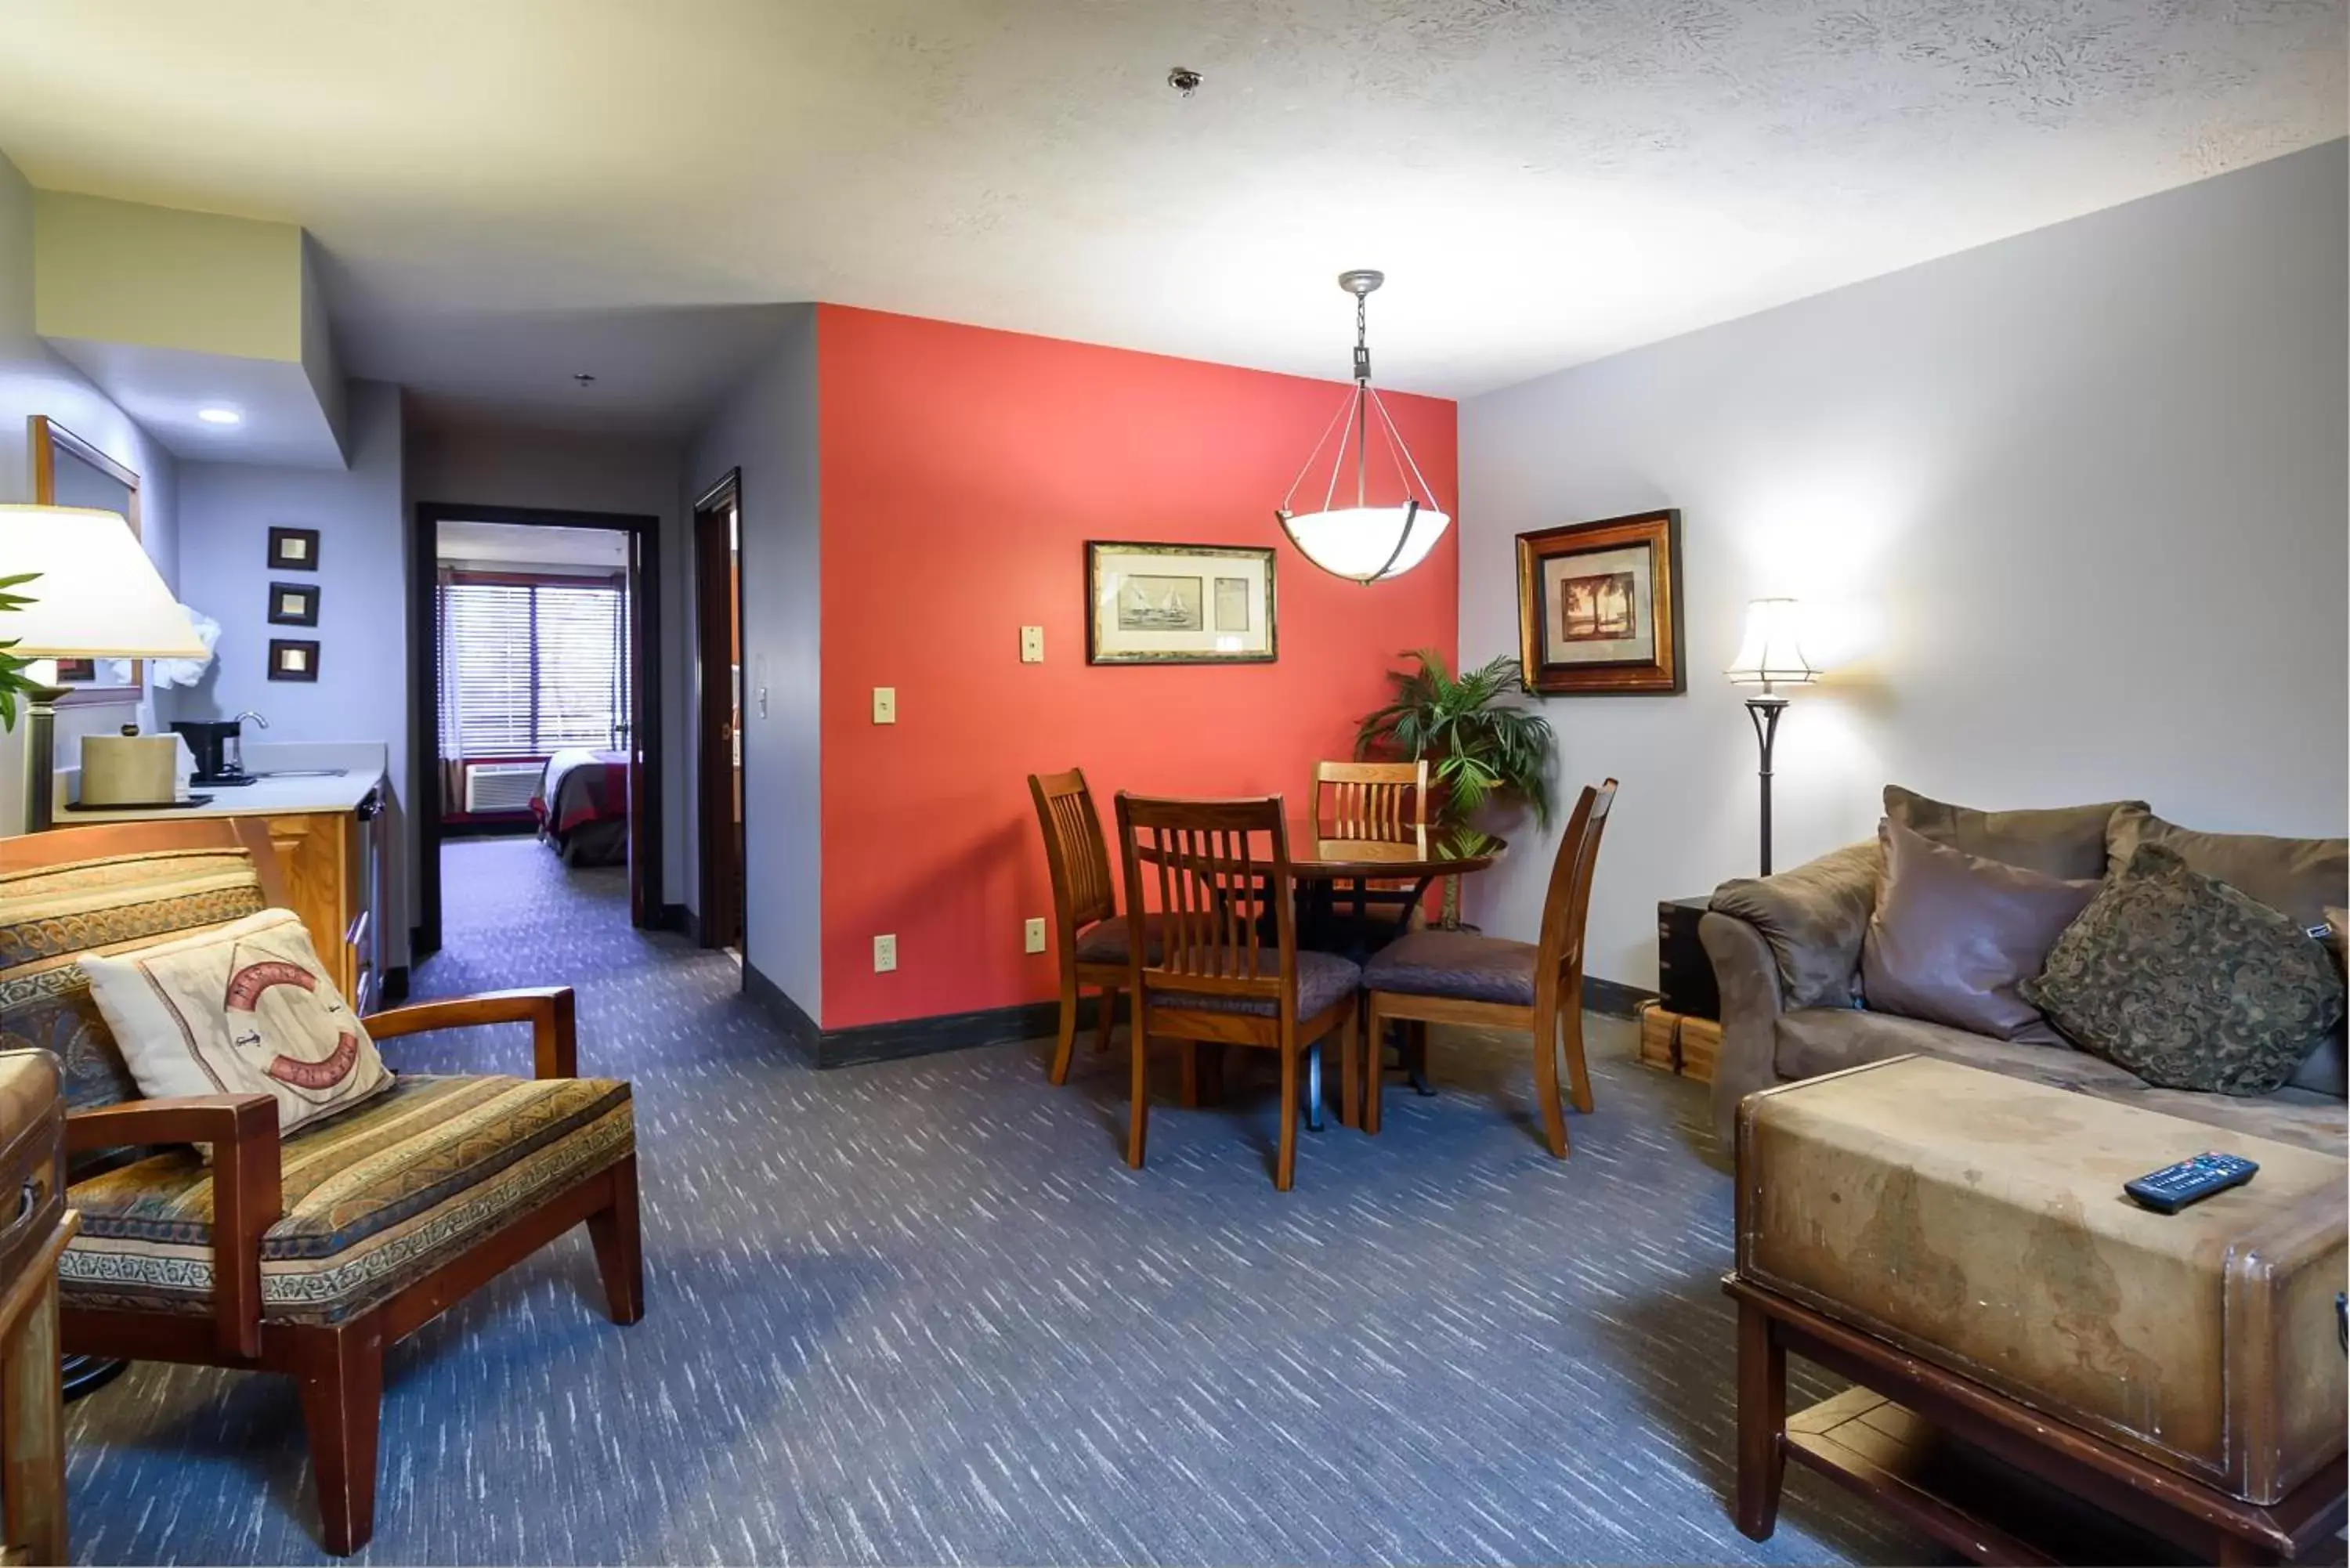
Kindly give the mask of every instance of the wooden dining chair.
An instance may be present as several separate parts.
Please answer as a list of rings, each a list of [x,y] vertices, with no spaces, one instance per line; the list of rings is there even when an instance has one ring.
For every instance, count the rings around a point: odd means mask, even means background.
[[[1533,1037],[1535,1092],[1550,1153],[1566,1158],[1567,1138],[1559,1096],[1557,1059],[1563,1037],[1571,1099],[1580,1114],[1594,1109],[1580,1027],[1583,954],[1588,901],[1600,841],[1617,786],[1612,777],[1596,788],[1585,787],[1561,840],[1551,873],[1536,944],[1431,928],[1405,936],[1368,960],[1363,975],[1367,1000],[1367,1048],[1375,1061],[1387,1021],[1406,1021],[1417,1033],[1433,1022],[1529,1031]],[[1380,1129],[1381,1077],[1375,1070],[1367,1075],[1362,1125],[1367,1134]]]
[[[1107,1052],[1114,1025],[1119,990],[1128,981],[1128,923],[1117,914],[1113,879],[1097,812],[1081,769],[1062,773],[1027,777],[1043,836],[1052,890],[1059,979],[1059,1011],[1056,1044],[1047,1074],[1051,1084],[1065,1085],[1072,1064],[1080,987],[1097,987],[1096,1052]]]
[[[1129,950],[1131,1101],[1127,1163],[1143,1167],[1148,1124],[1148,1047],[1153,1037],[1273,1050],[1281,1061],[1280,1127],[1274,1178],[1280,1191],[1293,1187],[1303,1066],[1334,1032],[1339,1037],[1342,1119],[1356,1122],[1358,966],[1345,958],[1297,949],[1290,858],[1282,798],[1196,801],[1148,798],[1119,792],[1116,804],[1128,910],[1158,906],[1159,942]]]
[[[1412,762],[1318,762],[1315,766],[1313,805],[1316,825],[1329,826],[1328,836],[1338,838],[1394,838],[1408,829],[1427,826],[1430,771],[1425,757]]]

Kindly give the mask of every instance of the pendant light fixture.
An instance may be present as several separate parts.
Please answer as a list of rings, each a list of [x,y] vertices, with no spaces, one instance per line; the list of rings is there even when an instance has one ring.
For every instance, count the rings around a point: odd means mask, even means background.
[[[1355,384],[1275,512],[1289,540],[1315,565],[1334,575],[1366,585],[1402,575],[1424,560],[1450,524],[1372,384],[1367,337],[1367,297],[1385,281],[1382,272],[1357,268],[1339,274],[1338,285],[1356,298],[1357,339],[1352,368]],[[1369,449],[1376,427],[1403,493],[1399,504],[1373,504],[1369,479]],[[1291,507],[1298,489],[1316,469],[1334,431],[1338,437],[1321,509],[1299,514]],[[1353,504],[1343,504],[1339,491],[1352,447]]]

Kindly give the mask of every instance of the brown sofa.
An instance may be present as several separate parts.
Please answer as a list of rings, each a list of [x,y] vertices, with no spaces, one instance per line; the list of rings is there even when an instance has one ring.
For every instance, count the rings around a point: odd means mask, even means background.
[[[1728,1142],[1740,1099],[1759,1089],[1907,1053],[1936,1057],[2339,1156],[2350,1151],[2350,1117],[2345,1116],[2343,1033],[2320,1044],[2290,1085],[2266,1096],[2239,1097],[2157,1087],[2085,1050],[1999,1039],[1867,1008],[1861,993],[1860,950],[1877,898],[1880,851],[1873,842],[1845,847],[1776,877],[1723,884],[1699,927],[1721,986],[1722,1034],[1711,1096],[1716,1131]],[[2110,803],[2050,813],[1966,814],[1952,841],[1981,853],[1964,829],[2011,827],[2018,817],[2041,838],[2042,866],[2055,875],[2082,875],[2050,859],[2061,833],[2081,840],[2080,827],[2100,826],[2109,853],[2124,860],[2141,837],[2161,836],[2194,865],[2306,922],[2319,904],[2343,902],[2344,840],[2296,840],[2190,833],[2160,822],[2140,803]],[[1887,810],[1915,809],[1919,797],[1888,790]]]

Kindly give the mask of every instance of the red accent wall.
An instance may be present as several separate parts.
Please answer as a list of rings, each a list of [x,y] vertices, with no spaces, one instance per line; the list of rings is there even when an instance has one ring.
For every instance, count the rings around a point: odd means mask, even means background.
[[[1383,672],[1400,651],[1423,645],[1457,652],[1457,526],[1416,572],[1367,589],[1322,574],[1285,542],[1272,510],[1339,403],[1344,385],[825,305],[818,311],[823,649],[821,691],[823,1027],[837,1028],[1014,1004],[1055,994],[1055,957],[1022,951],[1022,920],[1052,913],[1049,887],[1025,775],[1081,765],[1098,796],[1107,836],[1115,792],[1303,796],[1314,761],[1349,755],[1355,720],[1379,700]],[[1277,545],[1279,659],[1269,666],[1090,667],[1085,661],[1083,542],[1092,538]],[[1455,404],[1389,394],[1388,404],[1439,497],[1458,507]],[[1045,662],[1018,663],[1018,627],[1045,627]],[[885,931],[899,940],[896,972],[872,972],[871,940]],[[871,723],[871,688],[896,687],[898,723]],[[1344,366],[1345,321],[1333,314],[1333,361]]]

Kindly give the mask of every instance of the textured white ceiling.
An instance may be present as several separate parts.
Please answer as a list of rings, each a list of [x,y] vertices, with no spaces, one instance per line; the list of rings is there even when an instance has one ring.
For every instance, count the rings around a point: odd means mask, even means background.
[[[565,397],[571,369],[592,369],[624,420],[674,418],[715,384],[691,334],[723,318],[702,308],[816,298],[1342,379],[1351,313],[1331,279],[1343,266],[1379,265],[1391,280],[1371,306],[1377,366],[1386,384],[1461,395],[2219,172],[2344,133],[2345,22],[2343,0],[12,0],[0,25],[0,144],[36,184],[302,223],[322,244],[344,357],[354,370],[471,398]],[[659,345],[595,329],[592,314],[618,306],[682,326]],[[1163,82],[1178,61],[1207,75],[1189,101]]]

